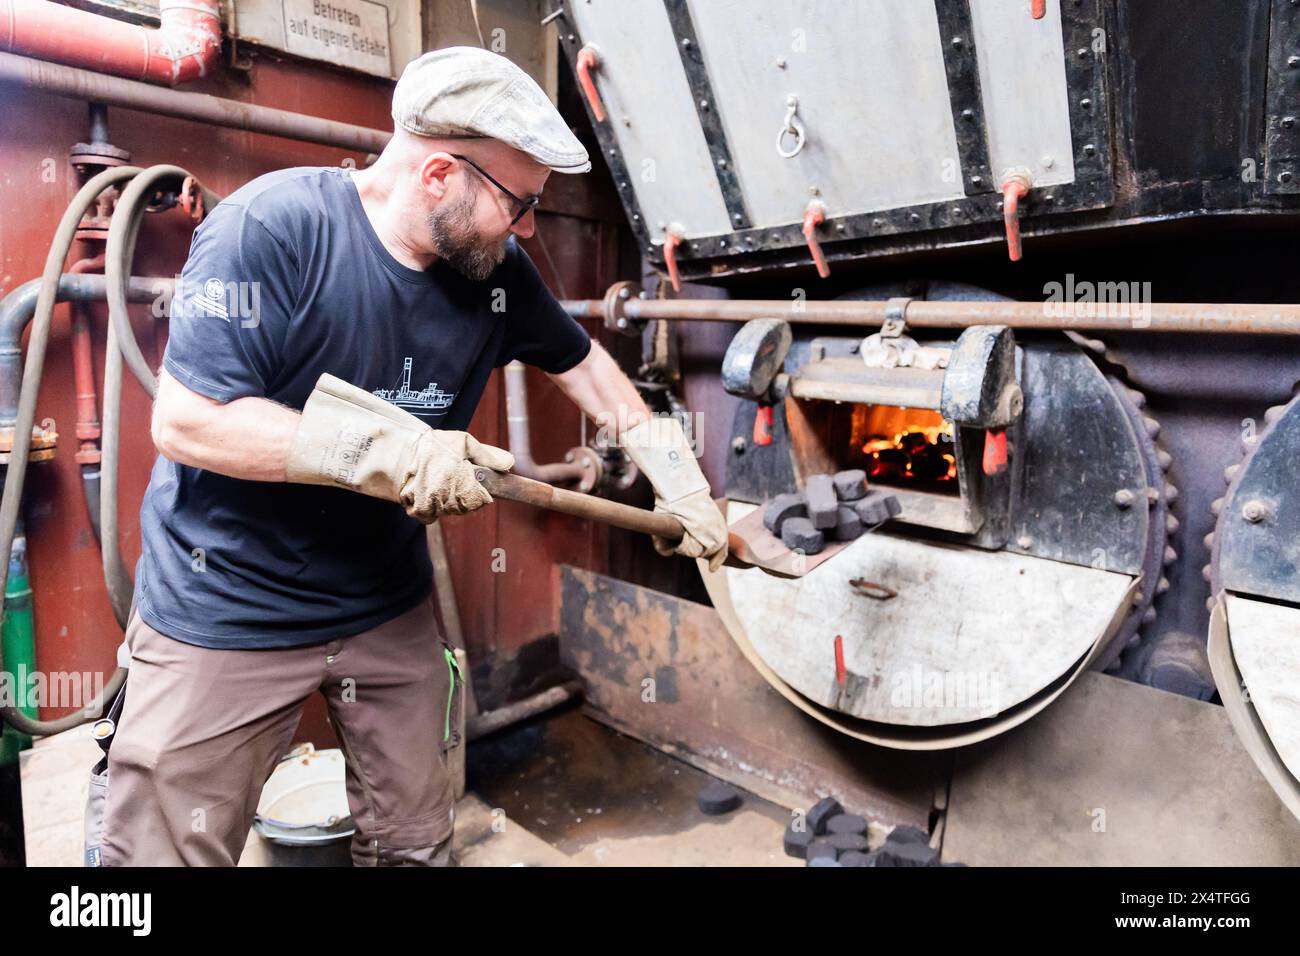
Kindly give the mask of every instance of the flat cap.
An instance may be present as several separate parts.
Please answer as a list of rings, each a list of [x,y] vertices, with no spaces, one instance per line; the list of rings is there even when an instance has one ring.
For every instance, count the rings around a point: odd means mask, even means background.
[[[527,154],[541,164],[561,173],[584,173],[592,168],[588,154],[539,85],[526,73],[506,57],[476,47],[451,47],[426,53],[407,65],[394,89],[392,115],[395,123],[411,132],[432,137],[480,136],[496,139]]]

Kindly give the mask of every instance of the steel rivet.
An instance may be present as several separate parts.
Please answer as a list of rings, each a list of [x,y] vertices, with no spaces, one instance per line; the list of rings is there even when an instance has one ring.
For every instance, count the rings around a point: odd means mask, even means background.
[[[1033,538],[1027,535],[1018,537],[1016,544],[1022,549],[1029,549],[1033,544]]]
[[[1089,109],[1092,104],[1091,98],[1085,97],[1080,100],[1080,104],[1081,108],[1085,109]]]
[[[956,49],[961,49],[964,42],[962,37],[956,36],[951,39],[951,45]]]
[[[974,119],[974,110],[967,108],[962,110],[962,118],[969,121]]]
[[[747,448],[746,440],[742,437],[737,436],[732,443],[732,451],[736,454],[743,454]]]
[[[1279,174],[1278,178],[1280,182],[1285,184],[1291,182],[1293,177],[1292,173],[1289,171],[1284,171]]]
[[[1247,521],[1251,523],[1258,523],[1264,520],[1268,513],[1267,507],[1261,502],[1257,500],[1248,501],[1243,507],[1242,512],[1242,517]]]
[[[700,110],[709,110],[709,101],[705,100],[701,100],[699,103]]]
[[[1128,489],[1121,489],[1114,494],[1113,499],[1116,506],[1122,509],[1128,509],[1133,503],[1134,499],[1134,495],[1132,491]]]
[[[1085,155],[1091,157],[1096,153],[1096,148],[1094,144],[1089,143],[1083,147],[1083,151]]]
[[[1300,56],[1293,55],[1288,58],[1287,63],[1289,67],[1293,69],[1300,66]]]
[[[1281,125],[1285,128],[1291,129],[1295,124],[1295,116],[1286,116],[1281,119]]]

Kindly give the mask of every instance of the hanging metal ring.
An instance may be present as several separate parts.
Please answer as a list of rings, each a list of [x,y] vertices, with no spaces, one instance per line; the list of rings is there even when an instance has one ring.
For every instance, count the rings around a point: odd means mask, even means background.
[[[803,125],[797,117],[798,98],[793,93],[787,97],[787,110],[782,128],[779,132],[776,142],[776,147],[778,154],[787,159],[792,158],[798,154],[804,146],[806,141],[806,135]],[[792,148],[787,150],[785,146],[786,135],[794,135],[794,144]]]

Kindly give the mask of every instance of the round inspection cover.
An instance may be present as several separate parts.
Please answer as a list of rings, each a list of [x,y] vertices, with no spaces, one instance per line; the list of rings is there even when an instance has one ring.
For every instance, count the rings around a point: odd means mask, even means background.
[[[1081,670],[1115,656],[1114,636],[1128,637],[1151,603],[1166,535],[1161,488],[1156,453],[1127,389],[1063,336],[1048,336],[1024,343],[1027,377],[1025,456],[1036,465],[1025,481],[1033,506],[1013,514],[1009,544],[999,552],[911,533],[901,519],[888,531],[866,535],[800,579],[780,579],[755,569],[726,568],[703,576],[727,628],[748,658],[785,697],[825,723],[860,739],[902,749],[943,749],[984,740],[1027,720],[1057,697]],[[890,600],[874,600],[849,583],[854,580],[878,582],[897,592]],[[834,662],[837,637],[846,659],[842,680]],[[734,522],[752,505],[732,501],[728,517]],[[1070,494],[1061,493],[1060,475],[1073,474]],[[1105,448],[1106,455],[1086,455],[1088,448]]]
[[[1107,650],[1109,640],[1139,619],[1155,589],[1150,556],[1164,553],[1165,523],[1146,505],[1158,466],[1126,389],[1111,379],[1075,344],[1060,334],[1022,341],[1021,383],[1025,394],[1018,500],[1008,520],[1006,547],[991,551],[953,536],[943,541],[908,528],[907,511],[890,527],[859,538],[834,557],[797,579],[778,579],[757,569],[726,568],[708,584],[711,593],[725,587],[733,614],[727,625],[792,690],[818,709],[880,727],[916,728],[934,741],[967,736],[1055,695],[1083,661]],[[895,594],[884,601],[867,596],[851,582],[877,582]],[[732,502],[729,519],[738,519],[748,505]],[[836,644],[843,652],[844,670],[836,665]]]
[[[1214,677],[1229,717],[1255,763],[1283,802],[1300,818],[1300,657],[1300,578],[1300,519],[1300,397],[1283,407],[1271,408],[1265,416],[1266,428],[1246,444],[1244,460],[1229,472],[1231,477],[1226,494],[1217,505],[1219,512],[1211,547],[1210,577],[1214,596],[1210,628],[1209,651]]]

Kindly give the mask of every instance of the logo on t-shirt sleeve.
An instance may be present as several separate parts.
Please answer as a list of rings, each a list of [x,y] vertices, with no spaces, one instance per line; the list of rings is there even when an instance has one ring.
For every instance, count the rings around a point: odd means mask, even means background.
[[[213,276],[204,283],[202,292],[194,296],[191,302],[193,308],[205,312],[210,315],[229,321],[229,310],[227,305],[225,284],[219,279]]]
[[[216,317],[228,323],[237,317],[241,328],[256,328],[260,323],[260,283],[256,281],[246,282],[225,282],[214,276],[204,281],[201,286],[178,277],[171,304],[171,318]]]

